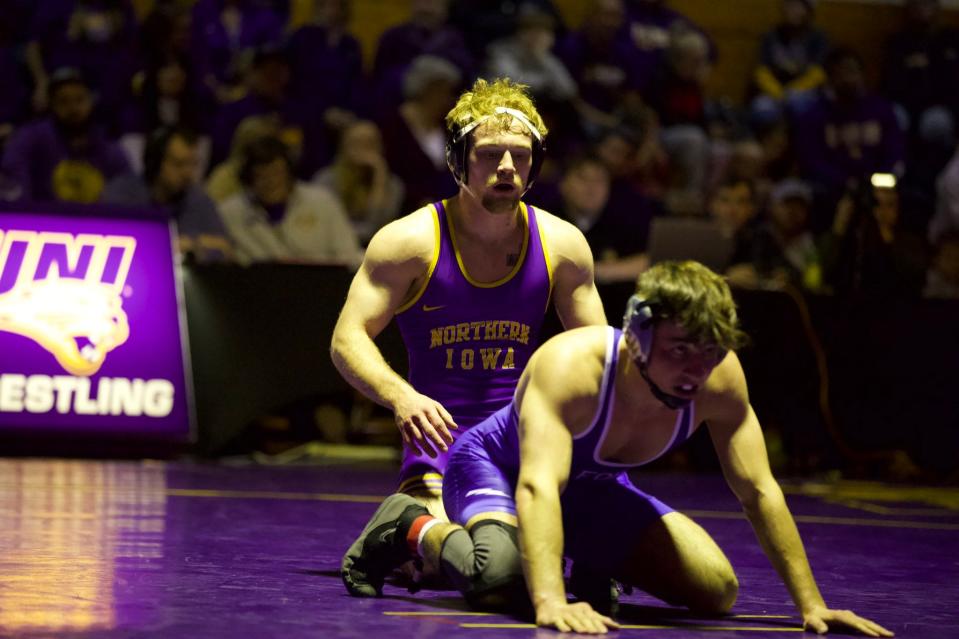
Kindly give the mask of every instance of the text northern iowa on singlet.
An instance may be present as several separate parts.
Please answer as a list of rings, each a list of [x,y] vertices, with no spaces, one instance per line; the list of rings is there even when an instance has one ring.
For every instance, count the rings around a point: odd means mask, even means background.
[[[508,320],[487,320],[485,321],[464,322],[430,329],[431,348],[457,343],[475,341],[512,341],[528,345],[530,334],[530,326],[516,321]]]

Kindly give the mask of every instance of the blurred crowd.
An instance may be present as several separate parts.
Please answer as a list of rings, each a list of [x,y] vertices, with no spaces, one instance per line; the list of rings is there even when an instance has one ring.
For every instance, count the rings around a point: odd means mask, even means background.
[[[859,53],[828,38],[817,24],[817,0],[780,0],[780,17],[760,41],[747,97],[739,102],[711,95],[705,89],[722,51],[708,31],[661,0],[590,0],[582,24],[568,24],[552,0],[408,0],[408,19],[383,30],[368,61],[351,29],[351,0],[312,0],[306,20],[291,20],[291,0],[156,0],[142,16],[125,0],[4,0],[0,34],[0,202],[106,203],[167,210],[178,222],[181,250],[199,261],[290,261],[357,265],[371,236],[388,221],[458,190],[446,166],[444,117],[459,93],[477,77],[507,76],[528,86],[550,130],[546,166],[526,200],[576,223],[593,247],[599,281],[631,281],[650,264],[650,239],[662,219],[691,218],[708,221],[729,243],[719,266],[740,287],[793,286],[818,294],[959,298],[959,159],[956,126],[959,109],[959,32],[944,25],[938,0],[905,0],[898,29],[881,46],[882,69],[872,73]]]

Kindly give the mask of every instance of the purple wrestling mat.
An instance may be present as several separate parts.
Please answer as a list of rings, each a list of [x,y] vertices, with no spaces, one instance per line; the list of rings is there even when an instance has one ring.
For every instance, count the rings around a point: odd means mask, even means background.
[[[0,459],[0,636],[9,637],[345,638],[548,638],[562,636],[510,616],[471,613],[454,592],[429,590],[412,595],[389,583],[382,599],[365,600],[348,597],[338,577],[339,558],[393,483],[395,467],[332,460],[309,466],[269,466],[144,462],[104,462]],[[832,608],[850,608],[881,623],[903,637],[955,639],[959,631],[959,490],[855,482],[821,483],[783,482],[821,589]],[[800,632],[799,621],[786,590],[765,558],[729,490],[719,476],[637,475],[637,484],[703,524],[728,555],[740,578],[740,597],[730,616],[705,619],[638,593],[623,598],[618,618],[625,627],[613,636],[666,638],[781,637]]]

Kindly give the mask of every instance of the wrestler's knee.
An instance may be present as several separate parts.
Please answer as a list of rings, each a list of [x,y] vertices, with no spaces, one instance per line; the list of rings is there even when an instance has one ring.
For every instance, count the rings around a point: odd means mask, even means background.
[[[517,592],[525,593],[525,589],[517,537],[516,527],[497,520],[484,520],[473,525],[468,532],[461,529],[450,534],[444,542],[441,559],[444,572],[471,604],[477,607],[500,607],[515,597]]]
[[[714,566],[708,581],[708,585],[695,595],[689,605],[695,611],[711,614],[725,614],[730,611],[738,596],[739,586],[738,579],[731,565],[726,561]]]

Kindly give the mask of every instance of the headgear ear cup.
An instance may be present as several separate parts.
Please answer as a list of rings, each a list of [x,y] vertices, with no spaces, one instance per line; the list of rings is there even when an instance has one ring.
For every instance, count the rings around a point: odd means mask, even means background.
[[[652,344],[655,315],[651,304],[637,295],[632,295],[628,301],[623,323],[623,331],[635,337],[640,349],[639,356],[641,363],[645,364],[648,360]]]
[[[448,131],[446,147],[446,154],[447,164],[457,183],[466,184],[468,177],[466,170],[466,153],[468,152],[467,135],[461,133],[464,127],[456,127],[455,129]]]

